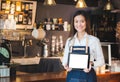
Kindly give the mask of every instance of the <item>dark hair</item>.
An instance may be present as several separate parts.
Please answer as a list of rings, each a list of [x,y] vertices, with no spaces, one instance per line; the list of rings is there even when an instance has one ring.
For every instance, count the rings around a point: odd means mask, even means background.
[[[72,19],[71,23],[72,21],[71,26],[70,35],[68,36],[73,37],[76,32],[77,32],[75,28],[74,27],[74,18],[79,15],[81,15],[85,17],[86,25],[86,32],[89,34],[91,34],[90,27],[90,23],[89,14],[88,16],[87,11],[82,11],[84,10],[80,11],[76,11],[73,16]]]

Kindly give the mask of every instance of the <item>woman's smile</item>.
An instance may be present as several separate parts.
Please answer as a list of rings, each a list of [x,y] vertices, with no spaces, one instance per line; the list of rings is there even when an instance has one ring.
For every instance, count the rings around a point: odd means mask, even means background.
[[[84,16],[80,15],[76,16],[74,19],[74,23],[75,29],[79,32],[84,32],[86,28],[86,22]]]

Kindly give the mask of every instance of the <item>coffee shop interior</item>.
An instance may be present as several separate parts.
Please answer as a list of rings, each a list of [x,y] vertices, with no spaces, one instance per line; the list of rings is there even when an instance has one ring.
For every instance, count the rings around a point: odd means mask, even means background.
[[[0,82],[65,82],[66,80],[66,75],[67,73],[62,64],[62,59],[64,51],[65,44],[68,37],[69,37],[71,26],[71,21],[73,13],[78,10],[83,10],[89,13],[91,24],[91,32],[92,34],[100,39],[101,44],[104,55],[105,61],[105,66],[98,67],[96,71],[97,77],[98,82],[119,82],[120,80],[120,0],[0,0]]]

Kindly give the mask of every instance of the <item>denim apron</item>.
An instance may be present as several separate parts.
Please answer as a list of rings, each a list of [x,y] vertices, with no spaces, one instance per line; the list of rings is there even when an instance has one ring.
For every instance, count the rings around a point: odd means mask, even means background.
[[[66,82],[97,82],[96,74],[93,68],[91,68],[91,71],[87,73],[82,70],[77,70],[79,69],[72,70],[69,72],[67,74]]]
[[[67,75],[66,82],[97,82],[96,73],[92,67],[90,71],[90,72],[87,73],[82,70],[78,69],[74,69],[68,72]],[[88,37],[86,40],[86,46],[88,46]],[[74,39],[73,42],[72,41],[71,46],[74,44]],[[70,49],[70,51],[71,51],[71,50]]]

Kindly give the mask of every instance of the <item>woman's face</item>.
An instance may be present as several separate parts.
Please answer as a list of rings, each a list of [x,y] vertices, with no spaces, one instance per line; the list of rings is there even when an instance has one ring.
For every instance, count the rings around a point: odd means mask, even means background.
[[[86,26],[86,21],[84,16],[82,15],[78,15],[74,17],[74,26],[78,33],[79,32],[85,32]]]

